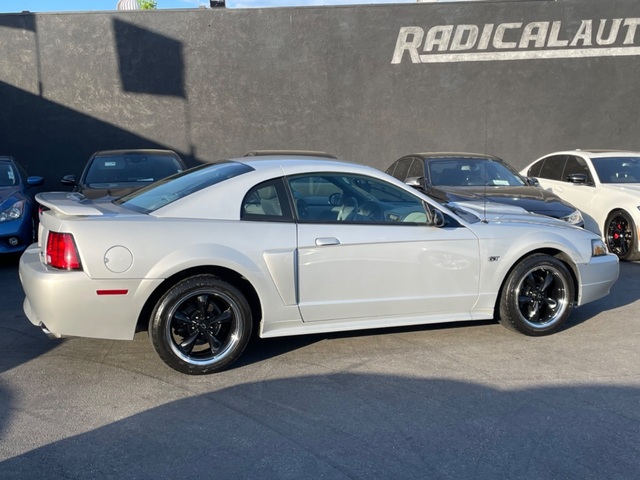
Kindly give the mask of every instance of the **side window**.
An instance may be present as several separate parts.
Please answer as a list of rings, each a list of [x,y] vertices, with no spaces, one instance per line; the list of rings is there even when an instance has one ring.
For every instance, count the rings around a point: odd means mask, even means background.
[[[566,159],[566,156],[562,155],[557,155],[546,158],[540,172],[539,177],[559,181],[563,180],[562,175]]]
[[[407,174],[407,178],[413,178],[424,177],[424,162],[418,158],[414,158],[409,169]]]
[[[381,180],[369,177],[339,173],[328,173],[324,174],[302,175],[288,178],[289,185],[294,201],[297,218],[302,222],[315,223],[358,223],[412,225],[418,223],[423,224],[427,223],[429,216],[424,204],[421,200],[400,188]]]
[[[540,172],[545,160],[543,159],[542,159],[531,166],[527,172],[527,176],[530,177],[540,177]]]
[[[587,183],[594,183],[588,167],[585,161],[581,158],[574,156],[568,156],[567,159],[562,176],[563,181],[567,181],[568,176],[574,174],[585,174],[587,177]]]
[[[241,220],[266,221],[291,221],[292,217],[284,187],[281,180],[271,180],[253,187],[247,194],[242,202],[241,215]]]
[[[411,158],[402,158],[396,162],[396,166],[392,174],[392,176],[403,182],[407,179],[408,173],[410,167],[413,159]]]

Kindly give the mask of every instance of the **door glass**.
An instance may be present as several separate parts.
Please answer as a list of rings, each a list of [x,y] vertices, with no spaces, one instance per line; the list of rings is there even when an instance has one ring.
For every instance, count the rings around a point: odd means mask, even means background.
[[[409,169],[407,174],[407,178],[415,178],[424,177],[424,162],[418,158],[414,158]]]
[[[568,177],[573,174],[583,174],[587,176],[587,183],[593,183],[588,167],[583,159],[573,156],[568,156],[567,159],[562,176],[563,181],[567,181]]]
[[[418,198],[396,186],[375,178],[338,173],[303,175],[289,178],[289,184],[298,210],[306,210],[306,217],[299,216],[301,221],[328,223],[380,223],[406,225],[418,223],[427,223],[428,213],[422,201]]]
[[[565,163],[566,156],[562,155],[563,156],[552,156],[545,159],[544,164],[540,172],[539,177],[555,180],[561,181]]]

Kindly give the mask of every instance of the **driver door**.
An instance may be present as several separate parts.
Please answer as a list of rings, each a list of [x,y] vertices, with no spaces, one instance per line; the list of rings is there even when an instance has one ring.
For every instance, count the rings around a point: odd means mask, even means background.
[[[479,256],[478,241],[474,234],[464,227],[440,228],[429,225],[430,214],[421,199],[394,185],[373,178],[330,173],[322,178],[333,185],[331,198],[326,199],[327,210],[335,212],[335,216],[327,214],[322,219],[298,220],[297,276],[299,309],[304,322],[340,320],[388,319],[395,316],[468,314],[478,299]],[[299,205],[305,200],[296,190],[296,180],[310,180],[299,177],[288,180]],[[340,206],[333,205],[337,198],[343,199]]]

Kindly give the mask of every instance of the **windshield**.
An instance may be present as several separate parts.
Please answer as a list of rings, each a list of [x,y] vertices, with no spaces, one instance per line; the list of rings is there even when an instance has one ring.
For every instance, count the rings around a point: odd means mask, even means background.
[[[221,163],[208,164],[193,168],[173,177],[165,179],[143,188],[114,201],[114,203],[143,213],[150,213],[190,194],[223,181],[253,170],[254,169],[244,164],[233,162],[219,162]]]
[[[0,187],[6,187],[15,186],[18,181],[18,177],[16,172],[11,163],[7,162],[0,162]]]
[[[107,188],[137,186],[141,184],[154,182],[182,171],[182,165],[175,156],[156,154],[128,154],[124,155],[95,156],[88,170],[84,183],[92,188]]]
[[[603,158],[593,158],[592,162],[601,183],[636,183],[640,182],[640,157],[605,157]]]
[[[432,186],[453,186],[457,187],[466,186],[523,186],[527,184],[517,173],[504,163],[484,158],[442,158],[444,159],[429,160],[427,163]]]

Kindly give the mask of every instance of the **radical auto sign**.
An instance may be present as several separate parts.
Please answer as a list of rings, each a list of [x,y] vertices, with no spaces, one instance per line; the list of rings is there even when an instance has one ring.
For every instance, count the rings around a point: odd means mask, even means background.
[[[406,26],[400,28],[391,64],[399,64],[407,58],[411,63],[442,63],[510,60],[640,55],[640,47],[636,36],[637,28],[640,23],[640,18],[583,20],[575,33],[565,29],[561,21],[548,22],[544,21],[527,23],[519,22],[477,25],[467,24],[434,26],[427,31],[419,26]]]

